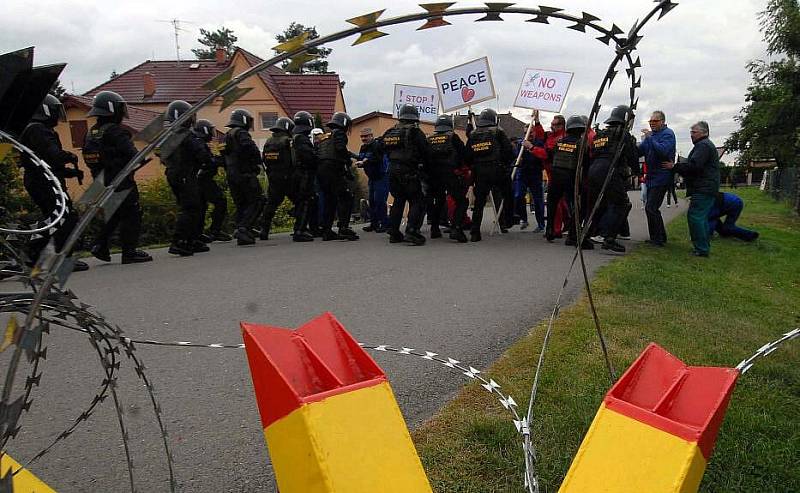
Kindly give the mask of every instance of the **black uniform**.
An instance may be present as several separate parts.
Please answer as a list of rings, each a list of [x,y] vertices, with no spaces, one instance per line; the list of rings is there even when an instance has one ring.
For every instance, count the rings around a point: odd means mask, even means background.
[[[179,129],[178,133],[186,133],[182,141],[168,156],[162,155],[162,160],[166,166],[166,178],[176,198],[179,209],[173,240],[173,244],[184,244],[187,248],[191,249],[194,242],[198,240],[203,228],[204,218],[197,176],[200,169],[204,166],[212,166],[211,156],[205,142],[188,129]]]
[[[426,172],[429,186],[428,205],[429,217],[432,223],[432,230],[440,225],[440,214],[446,210],[446,197],[448,193],[456,203],[453,226],[457,230],[463,229],[463,221],[468,205],[468,200],[466,194],[468,188],[461,177],[455,174],[455,170],[463,165],[465,154],[465,145],[459,136],[452,131],[435,132],[427,138],[430,147],[431,157],[430,167]]]
[[[511,183],[509,166],[514,157],[510,140],[501,127],[479,127],[470,133],[466,146],[466,161],[472,168],[475,182],[474,189],[475,200],[473,211],[471,232],[473,236],[479,236],[483,214],[489,192],[494,188],[498,188],[506,205],[499,220],[501,229],[510,228],[513,211],[513,193]],[[495,197],[495,205],[498,205],[499,198]]]
[[[584,136],[568,133],[556,143],[553,151],[551,180],[548,185],[547,204],[547,224],[546,237],[550,240],[554,239],[553,227],[555,222],[554,217],[561,199],[565,198],[568,205],[569,213],[568,223],[569,229],[569,242],[577,241],[576,220],[574,202],[574,190],[577,170]],[[583,164],[584,170],[589,163],[588,152],[583,152]],[[585,212],[586,204],[581,207]]]
[[[78,158],[75,154],[63,150],[59,137],[55,130],[41,122],[32,122],[22,132],[21,143],[32,150],[38,157],[47,163],[58,180],[64,193],[67,194],[65,178],[82,177],[83,173],[75,169],[66,167],[67,163],[78,163]],[[43,221],[49,223],[55,216],[58,206],[58,199],[53,185],[47,178],[43,170],[35,164],[27,154],[23,154],[20,164],[24,170],[23,185],[43,215]],[[78,218],[68,194],[67,196],[66,211],[59,224],[50,230],[54,240],[56,248],[59,252],[77,223]],[[45,233],[42,238],[31,241],[29,255],[34,262],[38,259],[41,250],[48,242],[49,236]]]
[[[323,231],[331,231],[334,220],[334,216],[338,217],[337,227],[341,230],[348,230],[354,197],[352,190],[351,154],[347,147],[348,140],[345,131],[335,127],[318,145],[319,166],[318,173],[319,184],[324,196]]]
[[[204,223],[206,214],[209,204],[213,204],[212,218],[209,230],[209,235],[213,237],[220,234],[227,214],[227,202],[224,193],[214,179],[221,164],[219,158],[213,156],[208,147],[204,142],[205,156],[202,160],[202,165],[197,175],[197,179],[201,203],[201,227]]]
[[[592,161],[589,170],[589,201],[586,207],[591,208],[598,199],[611,165],[620,145],[622,145],[619,156],[606,188],[599,209],[594,222],[604,225],[605,229],[597,232],[603,236],[613,241],[621,231],[631,207],[627,191],[628,181],[633,172],[638,173],[638,159],[636,142],[633,136],[628,133],[623,126],[615,125],[602,130],[597,133],[592,144]]]
[[[261,169],[261,154],[249,133],[246,129],[236,127],[228,131],[225,138],[225,147],[224,151],[227,179],[230,192],[236,207],[236,221],[237,229],[248,231],[253,227],[262,211],[264,200],[262,187],[258,179],[258,175]]]
[[[421,174],[423,169],[430,167],[430,150],[427,139],[416,123],[402,121],[386,131],[383,136],[384,151],[388,154],[390,163],[389,170],[389,188],[394,200],[390,212],[390,233],[395,240],[400,237],[399,229],[406,203],[410,206],[406,231],[407,235],[418,235],[423,220],[423,195],[421,179]]]
[[[287,196],[296,205],[297,201],[293,191],[294,166],[293,157],[293,141],[288,131],[281,131],[275,130],[271,138],[264,144],[262,155],[268,178],[268,197],[262,220],[262,236],[267,236],[271,228],[271,223],[278,208]]]
[[[293,194],[295,198],[295,221],[294,230],[295,234],[308,231],[312,215],[317,215],[317,205],[314,187],[319,161],[312,141],[307,133],[296,133],[292,138],[294,152],[295,166],[292,182]]]
[[[133,144],[131,134],[118,123],[105,121],[105,117],[98,117],[98,121],[89,131],[84,149],[84,158],[94,178],[103,172],[104,185],[110,184],[116,176],[138,152]],[[106,223],[96,239],[95,246],[101,250],[107,250],[111,235],[118,227],[124,262],[126,255],[135,256],[140,233],[142,212],[140,207],[138,187],[131,172],[120,184],[116,191],[131,190],[111,218],[106,217]]]

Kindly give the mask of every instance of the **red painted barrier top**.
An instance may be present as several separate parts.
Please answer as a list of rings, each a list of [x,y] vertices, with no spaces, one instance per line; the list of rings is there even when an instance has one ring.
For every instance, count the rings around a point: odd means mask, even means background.
[[[259,410],[264,428],[307,403],[323,400],[328,397],[375,385],[386,380],[385,373],[330,313],[325,313],[295,330],[242,322],[241,327]]]
[[[697,443],[706,459],[710,458],[729,400],[740,372],[732,368],[690,367],[656,344],[651,343],[606,395],[605,403],[608,408],[634,419],[689,441]]]

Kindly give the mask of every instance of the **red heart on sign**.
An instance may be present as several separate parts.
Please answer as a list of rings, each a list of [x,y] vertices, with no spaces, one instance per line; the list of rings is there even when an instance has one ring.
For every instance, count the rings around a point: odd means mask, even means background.
[[[469,101],[475,96],[475,91],[472,89],[467,87],[463,87],[461,92],[462,96],[462,98],[465,103]]]

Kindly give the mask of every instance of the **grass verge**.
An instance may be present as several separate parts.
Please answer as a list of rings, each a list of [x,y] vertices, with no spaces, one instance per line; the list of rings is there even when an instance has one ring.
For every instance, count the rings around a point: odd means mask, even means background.
[[[754,244],[724,239],[713,240],[710,259],[692,257],[685,216],[675,219],[668,228],[669,245],[661,250],[643,246],[598,271],[593,283],[597,308],[615,366],[621,374],[651,340],[658,343],[689,364],[732,367],[767,342],[800,325],[800,219],[787,208],[755,189],[735,190],[747,203],[740,224],[758,230],[762,237]],[[702,492],[800,492],[800,363],[800,343],[792,341],[740,378],[701,488]],[[545,492],[556,492],[610,384],[585,297],[574,305],[562,311],[555,324],[540,385],[532,428],[539,455],[538,473]],[[435,491],[457,493],[522,492],[523,461],[519,439],[507,412],[477,384],[469,385],[428,422],[412,434]],[[546,325],[542,323],[515,344],[487,372],[526,410],[533,372]]]

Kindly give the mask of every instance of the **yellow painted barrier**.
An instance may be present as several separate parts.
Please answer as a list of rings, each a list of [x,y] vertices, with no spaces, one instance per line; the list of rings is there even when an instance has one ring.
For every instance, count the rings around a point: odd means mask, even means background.
[[[17,473],[12,477],[13,493],[55,493],[55,491],[28,470],[21,468],[23,467],[7,454],[3,454],[0,460],[0,477],[3,477],[10,473]]]

